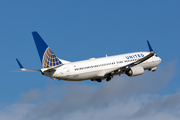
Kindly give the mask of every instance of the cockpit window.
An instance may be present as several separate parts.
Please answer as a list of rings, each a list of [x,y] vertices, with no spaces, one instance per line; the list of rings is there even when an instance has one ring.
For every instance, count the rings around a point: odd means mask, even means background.
[[[157,57],[158,57],[158,55],[154,55]]]

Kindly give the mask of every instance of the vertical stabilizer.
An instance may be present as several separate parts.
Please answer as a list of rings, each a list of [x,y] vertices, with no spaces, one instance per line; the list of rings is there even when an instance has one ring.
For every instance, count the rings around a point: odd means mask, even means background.
[[[33,37],[35,42],[38,53],[42,64],[43,68],[46,68],[56,66],[62,64],[62,63],[56,56],[48,46],[38,33],[35,31],[36,32],[32,32]]]

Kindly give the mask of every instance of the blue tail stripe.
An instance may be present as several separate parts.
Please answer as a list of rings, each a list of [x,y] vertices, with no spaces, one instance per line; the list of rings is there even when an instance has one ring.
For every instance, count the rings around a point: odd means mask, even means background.
[[[35,31],[36,32],[32,32],[33,37],[38,51],[39,55],[43,68],[47,68],[53,66],[59,65],[63,63],[56,57],[56,56],[48,46],[38,33]]]
[[[35,31],[36,32],[32,32],[33,37],[36,45],[36,47],[38,51],[41,62],[42,64],[42,61],[44,53],[48,47],[48,46],[38,33]]]

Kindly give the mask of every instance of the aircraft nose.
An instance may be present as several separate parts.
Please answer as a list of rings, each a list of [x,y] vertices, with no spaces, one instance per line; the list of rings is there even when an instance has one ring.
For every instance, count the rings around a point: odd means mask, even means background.
[[[162,59],[159,57],[158,56],[159,60],[159,65],[161,63]]]

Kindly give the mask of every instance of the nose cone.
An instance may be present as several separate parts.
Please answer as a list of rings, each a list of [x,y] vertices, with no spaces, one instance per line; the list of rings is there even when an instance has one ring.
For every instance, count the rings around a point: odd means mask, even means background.
[[[159,64],[160,64],[162,60],[159,56],[158,59]]]

